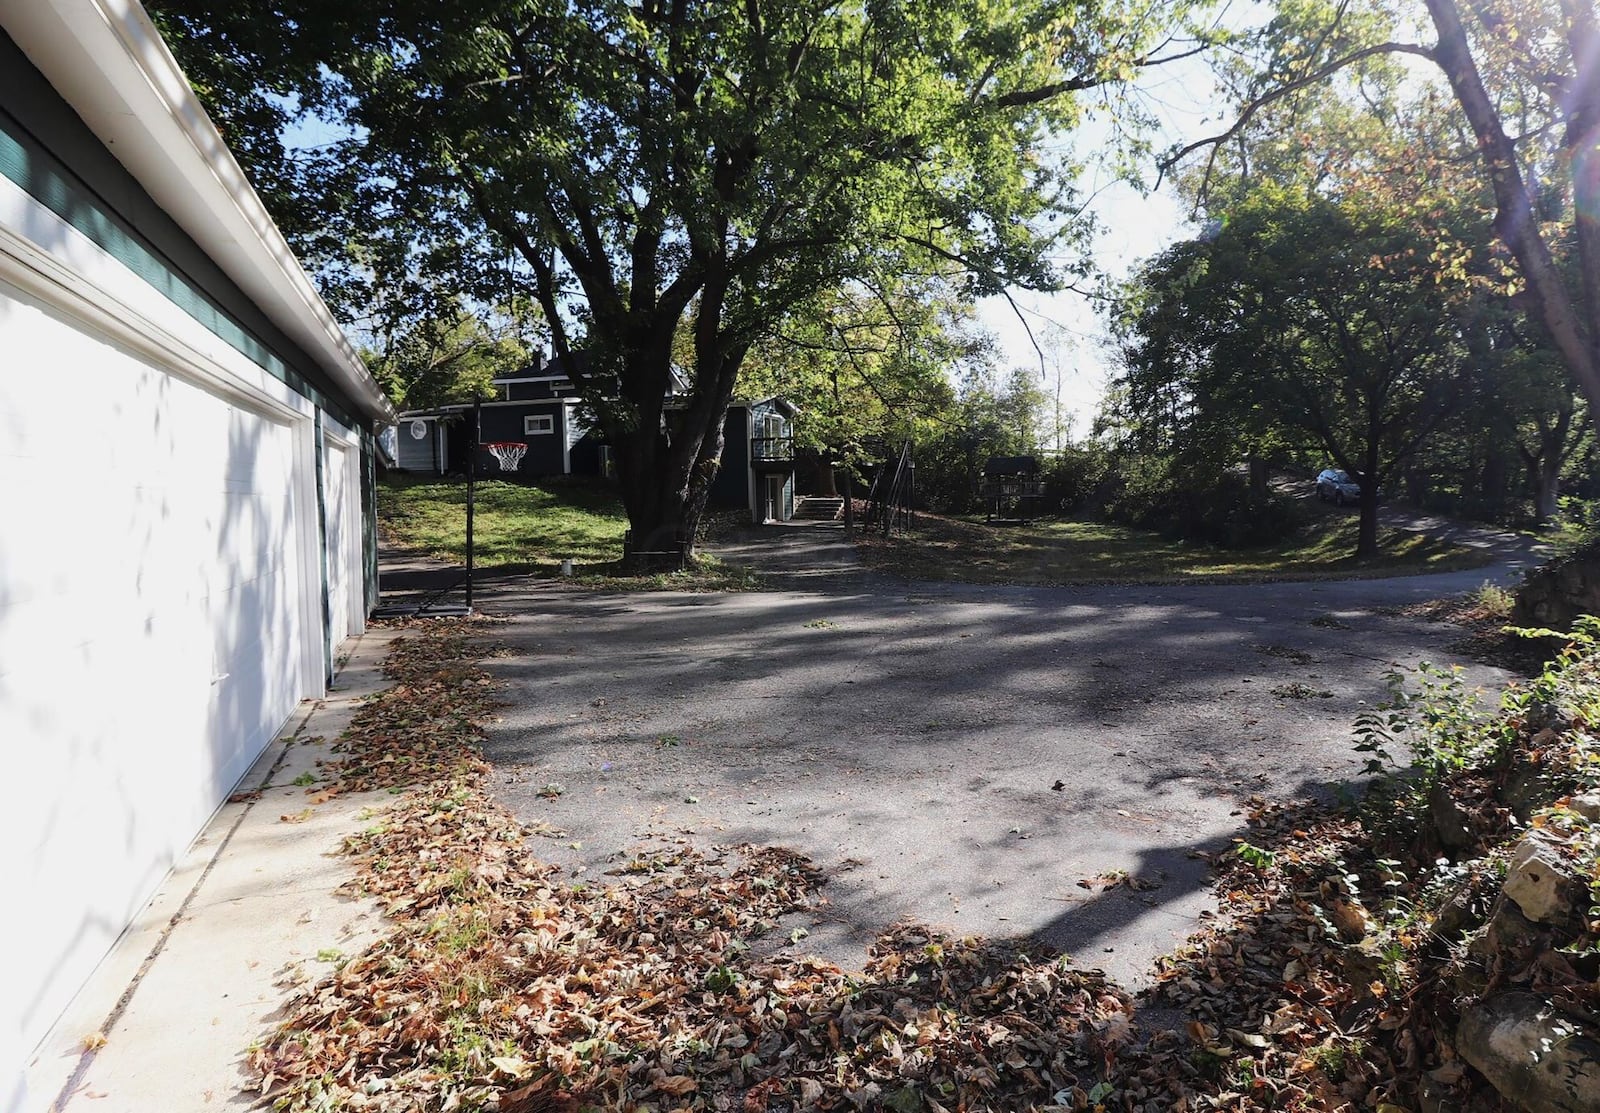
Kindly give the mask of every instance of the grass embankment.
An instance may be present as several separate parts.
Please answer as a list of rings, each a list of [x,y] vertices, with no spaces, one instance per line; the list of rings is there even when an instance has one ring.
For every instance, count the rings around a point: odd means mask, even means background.
[[[574,561],[574,581],[583,586],[610,588],[670,588],[694,590],[748,590],[760,585],[753,574],[702,555],[696,568],[683,572],[625,576],[620,567],[627,517],[614,489],[602,482],[566,479],[531,486],[491,480],[477,483],[474,530],[476,566],[480,568],[513,570],[539,576],[556,577],[562,560]],[[423,481],[389,480],[378,486],[378,518],[386,540],[401,548],[455,563],[465,562],[465,483],[454,480]]]
[[[1329,515],[1311,523],[1292,539],[1272,546],[1237,550],[1192,545],[1119,525],[1068,520],[1040,521],[1028,526],[988,525],[980,520],[919,514],[914,533],[887,538],[866,532],[857,545],[864,559],[879,570],[911,578],[985,583],[1048,584],[1243,582],[1345,579],[1445,571],[1483,566],[1492,560],[1487,552],[1400,530],[1380,531],[1381,556],[1368,562],[1355,560],[1357,522],[1354,517]]]

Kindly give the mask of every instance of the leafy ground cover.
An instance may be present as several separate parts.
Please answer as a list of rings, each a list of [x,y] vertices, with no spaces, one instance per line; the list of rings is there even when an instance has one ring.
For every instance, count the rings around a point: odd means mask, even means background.
[[[1219,910],[1183,948],[1160,964],[1157,985],[1141,1000],[1029,942],[955,939],[905,924],[886,932],[859,973],[762,948],[784,916],[826,903],[826,880],[801,856],[749,844],[700,851],[666,840],[644,846],[598,884],[575,884],[538,860],[538,840],[566,833],[522,826],[485,792],[478,725],[494,712],[495,685],[478,664],[494,627],[459,621],[429,624],[396,643],[386,666],[396,685],[365,705],[340,743],[334,791],[391,788],[399,797],[344,847],[358,871],[353,886],[379,898],[393,926],[377,944],[302,991],[282,1028],[252,1053],[261,1091],[279,1109],[572,1111],[1025,1110],[1333,1110],[1498,1109],[1499,1099],[1462,1053],[1455,1026],[1480,998],[1508,989],[1541,994],[1576,1025],[1600,1014],[1600,909],[1579,894],[1573,922],[1545,928],[1517,917],[1500,888],[1511,843],[1531,830],[1553,839],[1576,876],[1600,882],[1600,829],[1568,806],[1574,794],[1600,787],[1600,646],[1587,636],[1491,711],[1448,670],[1430,670],[1356,724],[1378,780],[1362,802],[1343,809],[1249,801],[1247,834],[1213,862]]]
[[[340,742],[339,790],[407,787],[399,799],[345,847],[360,872],[354,886],[379,898],[394,926],[377,944],[304,992],[283,1027],[251,1056],[262,1093],[280,1109],[495,1109],[502,1110],[885,1108],[900,1110],[1022,1109],[1049,1094],[1082,1108],[1110,1093],[1105,1077],[1128,1032],[1129,999],[1099,976],[1027,945],[942,937],[908,925],[885,934],[866,970],[852,975],[813,959],[760,956],[759,942],[784,915],[822,903],[820,875],[798,855],[771,848],[733,845],[702,854],[685,846],[647,847],[598,887],[570,883],[536,859],[535,837],[564,834],[523,828],[484,792],[474,725],[492,710],[493,684],[472,662],[474,625],[454,621],[397,642],[386,667],[397,684],[365,706]]]
[[[1027,526],[986,525],[982,520],[919,514],[912,534],[889,537],[863,531],[856,542],[864,560],[877,569],[910,578],[987,583],[1064,584],[1180,582],[1250,582],[1356,578],[1443,571],[1483,566],[1492,559],[1487,553],[1401,530],[1384,530],[1381,536],[1382,556],[1369,562],[1354,559],[1357,521],[1348,515],[1318,517],[1291,541],[1263,548],[1228,550],[1187,544],[1119,525],[1069,520],[1043,520]]]
[[[1486,583],[1473,591],[1412,604],[1398,609],[1397,613],[1437,622],[1449,622],[1462,628],[1463,636],[1449,647],[1452,653],[1501,667],[1522,676],[1535,676],[1561,645],[1561,639],[1531,638],[1515,631],[1507,625],[1511,621],[1514,599],[1514,592],[1494,584]]]
[[[546,577],[557,577],[562,560],[573,560],[577,585],[601,589],[753,590],[760,587],[759,576],[702,554],[696,568],[680,573],[623,574],[620,563],[628,519],[613,487],[600,482],[566,478],[530,486],[490,480],[477,483],[474,528],[476,565],[485,569],[509,569]],[[412,481],[389,480],[378,486],[378,518],[386,542],[456,564],[465,562],[465,483],[454,480]]]

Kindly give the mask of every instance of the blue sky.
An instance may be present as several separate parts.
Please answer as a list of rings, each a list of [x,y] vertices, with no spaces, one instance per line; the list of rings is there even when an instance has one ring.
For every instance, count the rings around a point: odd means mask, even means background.
[[[1070,438],[1085,436],[1103,394],[1112,355],[1106,346],[1107,326],[1099,305],[1075,292],[1044,295],[1017,290],[1011,295],[1027,324],[1025,329],[1017,311],[1003,298],[989,299],[979,305],[979,322],[998,338],[1003,367],[1025,367],[1042,375],[1046,391],[1060,397],[1064,423],[1070,419]],[[1091,250],[1097,268],[1116,279],[1124,278],[1135,264],[1194,232],[1185,203],[1170,182],[1148,193],[1102,169],[1090,168],[1079,182],[1082,194],[1094,198],[1088,207],[1101,225]],[[1146,73],[1138,83],[1138,96],[1159,122],[1152,144],[1155,153],[1225,128],[1228,107],[1216,100],[1213,80],[1204,61],[1195,57]],[[1105,120],[1095,120],[1072,139],[1084,150],[1096,150],[1113,140]],[[1157,177],[1154,153],[1145,160],[1144,182],[1153,184]],[[1028,335],[1029,330],[1045,354],[1044,367]]]

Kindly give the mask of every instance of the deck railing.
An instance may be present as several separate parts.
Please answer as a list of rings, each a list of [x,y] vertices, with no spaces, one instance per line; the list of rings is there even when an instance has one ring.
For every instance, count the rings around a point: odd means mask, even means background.
[[[781,437],[756,437],[751,439],[751,458],[755,461],[792,461],[794,457],[794,445],[792,435]]]

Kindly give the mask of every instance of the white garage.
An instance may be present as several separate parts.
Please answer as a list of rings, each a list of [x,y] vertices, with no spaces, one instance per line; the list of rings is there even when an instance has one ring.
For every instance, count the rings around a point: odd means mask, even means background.
[[[5,891],[15,903],[0,961],[0,1084],[7,1109],[16,1103],[23,1061],[229,792],[305,701],[323,694],[341,641],[362,630],[376,575],[370,528],[373,428],[393,413],[247,185],[137,5],[105,0],[0,1],[0,511],[0,735],[15,778],[13,797],[0,812]]]

